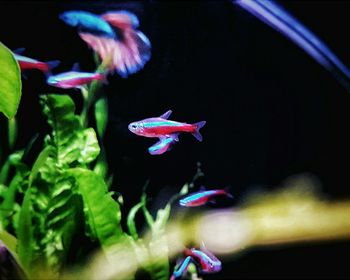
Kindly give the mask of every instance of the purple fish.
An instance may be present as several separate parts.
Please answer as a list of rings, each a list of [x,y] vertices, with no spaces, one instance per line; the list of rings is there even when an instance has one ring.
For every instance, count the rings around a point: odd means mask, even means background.
[[[200,266],[200,271],[203,273],[215,273],[221,271],[222,267],[222,264],[220,260],[210,252],[202,247],[201,250],[200,250],[193,248],[189,249],[184,249],[184,254],[193,258]]]

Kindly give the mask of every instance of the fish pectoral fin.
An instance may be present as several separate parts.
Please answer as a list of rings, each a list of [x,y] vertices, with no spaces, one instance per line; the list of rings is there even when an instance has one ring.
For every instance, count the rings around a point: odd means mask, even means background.
[[[172,114],[172,110],[168,110],[168,111],[161,115],[160,118],[164,119],[168,119],[171,114]]]

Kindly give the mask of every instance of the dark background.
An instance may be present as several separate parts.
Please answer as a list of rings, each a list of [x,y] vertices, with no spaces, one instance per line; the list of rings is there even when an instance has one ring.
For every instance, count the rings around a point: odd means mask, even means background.
[[[170,195],[175,193],[194,175],[197,161],[201,162],[205,177],[198,182],[210,188],[230,187],[238,202],[256,187],[267,190],[276,188],[288,176],[306,172],[315,175],[322,184],[321,191],[330,199],[349,198],[350,118],[350,96],[331,75],[300,49],[281,35],[229,1],[132,1],[128,2],[108,1],[0,1],[0,41],[12,49],[26,47],[25,55],[45,61],[59,59],[63,63],[53,72],[57,73],[70,70],[74,62],[79,62],[83,70],[91,71],[95,68],[91,51],[72,29],[58,19],[59,12],[71,9],[80,9],[98,13],[115,9],[126,9],[135,13],[140,19],[141,29],[152,42],[152,57],[143,70],[127,79],[113,76],[104,90],[108,96],[110,117],[105,143],[109,160],[114,176],[113,189],[123,193],[126,210],[138,201],[146,179],[150,182],[148,190],[154,209],[162,206]],[[222,273],[204,277],[208,279],[284,277],[288,278],[350,277],[348,263],[350,246],[348,242],[334,242],[250,251],[224,264]],[[350,15],[350,1],[286,1],[280,3],[328,44],[346,65],[350,65],[350,42],[349,37]],[[130,122],[162,114],[169,109],[173,110],[172,119],[187,122],[208,121],[202,131],[204,141],[200,143],[190,135],[183,135],[172,151],[160,156],[150,156],[146,149],[157,140],[135,136],[126,128]],[[41,73],[33,71],[23,83],[23,95],[18,115],[19,123],[18,149],[24,147],[34,133],[42,133],[46,125],[38,101],[38,94],[45,92],[66,92],[47,86]],[[68,91],[79,102],[77,92]]]

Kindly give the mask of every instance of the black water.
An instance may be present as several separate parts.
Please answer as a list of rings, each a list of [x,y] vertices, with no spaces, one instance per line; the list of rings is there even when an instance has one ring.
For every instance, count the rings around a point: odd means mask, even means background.
[[[155,207],[163,206],[160,202],[174,193],[195,174],[197,161],[201,162],[205,176],[198,183],[213,188],[230,186],[238,202],[248,193],[257,187],[268,190],[276,188],[288,176],[305,172],[315,175],[322,184],[322,191],[331,199],[349,198],[350,118],[350,96],[330,74],[284,37],[228,1],[138,1],[129,2],[107,1],[25,1],[0,1],[0,40],[12,49],[26,47],[26,55],[43,60],[61,59],[62,63],[56,72],[68,71],[75,62],[79,62],[83,70],[94,70],[92,53],[74,31],[58,19],[58,14],[67,9],[82,9],[98,13],[113,9],[126,8],[139,16],[142,30],[152,42],[152,59],[143,70],[127,79],[112,77],[104,89],[109,99],[110,119],[105,142],[109,160],[115,177],[113,188],[123,194],[126,209],[137,202],[146,179],[150,181],[148,192],[153,199]],[[345,242],[251,251],[225,263],[222,273],[209,276],[204,279],[253,278],[309,278],[350,277],[348,263],[350,244]],[[350,65],[350,42],[348,34],[350,3],[330,1],[290,1],[281,3],[329,45],[346,65]],[[169,109],[173,110],[172,119],[187,122],[208,121],[202,132],[204,140],[201,144],[191,135],[183,135],[173,150],[161,156],[150,156],[146,149],[156,141],[131,134],[127,128],[129,122],[161,114]],[[23,96],[18,115],[20,128],[17,147],[23,147],[34,133],[41,132],[47,127],[38,103],[38,94],[44,92],[63,92],[47,86],[41,73],[32,72],[23,83]],[[75,91],[69,91],[74,97]]]

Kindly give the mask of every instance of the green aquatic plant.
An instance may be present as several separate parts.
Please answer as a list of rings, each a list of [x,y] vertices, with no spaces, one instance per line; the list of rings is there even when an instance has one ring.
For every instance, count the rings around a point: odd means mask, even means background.
[[[11,119],[16,115],[18,107],[20,102],[21,96],[21,82],[20,71],[19,66],[12,52],[4,45],[0,41],[0,96],[1,94],[0,103],[0,110],[7,118]]]

